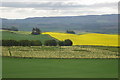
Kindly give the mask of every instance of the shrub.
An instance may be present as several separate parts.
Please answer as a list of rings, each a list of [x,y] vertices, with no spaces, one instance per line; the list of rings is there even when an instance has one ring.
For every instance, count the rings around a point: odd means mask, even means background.
[[[48,40],[46,41],[45,41],[44,45],[47,46],[57,46],[57,44],[56,40]]]
[[[20,40],[19,42],[19,46],[31,46],[31,42],[28,40]]]
[[[42,45],[41,41],[37,40],[35,41],[31,41],[31,46],[42,46]]]
[[[64,46],[64,41],[59,41],[58,44],[60,46]]]
[[[42,45],[41,41],[37,40],[35,41],[23,40],[18,41],[14,40],[2,40],[1,43],[2,41],[2,46],[42,46]]]
[[[69,39],[64,40],[66,41],[59,41],[58,44],[60,46],[72,46],[73,42]]]
[[[66,39],[64,42],[64,45],[67,46],[72,46],[73,44],[73,43],[70,39]]]
[[[18,31],[18,28],[14,26],[13,26],[9,29],[12,31]]]
[[[37,35],[41,34],[41,30],[37,28],[33,28],[32,31],[32,33],[30,34]]]
[[[75,34],[75,33],[76,32],[72,31],[67,30],[66,33]]]
[[[13,40],[2,40],[2,46],[18,46],[19,45],[18,42],[19,41]]]

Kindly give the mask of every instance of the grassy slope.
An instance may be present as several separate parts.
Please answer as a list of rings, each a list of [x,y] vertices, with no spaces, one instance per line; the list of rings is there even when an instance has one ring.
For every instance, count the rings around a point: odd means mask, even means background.
[[[118,60],[116,59],[30,59],[12,58],[8,58],[4,57],[3,60],[3,78],[114,78],[118,77],[117,73],[118,69]]]
[[[30,32],[18,32],[6,31],[2,31],[2,39],[5,40],[39,40],[43,42],[46,40],[47,40],[54,39],[48,35],[44,34],[38,35],[32,35],[28,33]],[[1,34],[1,30],[0,32]]]

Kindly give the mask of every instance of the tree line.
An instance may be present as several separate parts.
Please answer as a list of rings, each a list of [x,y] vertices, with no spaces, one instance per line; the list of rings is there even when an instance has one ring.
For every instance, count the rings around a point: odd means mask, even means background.
[[[40,40],[19,40],[21,41],[13,40],[2,40],[2,45],[0,46],[43,46],[41,45],[48,46],[72,46],[73,44],[73,42],[71,40],[67,39],[63,41],[50,40],[46,40],[43,44]]]

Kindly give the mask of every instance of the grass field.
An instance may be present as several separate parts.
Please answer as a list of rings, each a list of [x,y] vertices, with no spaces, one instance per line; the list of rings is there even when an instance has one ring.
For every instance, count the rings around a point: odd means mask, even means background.
[[[100,47],[96,46],[61,46],[63,47],[57,46],[34,46],[26,47],[20,46],[4,47],[3,45],[2,50],[3,57],[4,56],[19,57],[37,58],[118,58],[119,56],[118,52],[118,48],[116,47],[106,47],[100,46],[102,47],[98,46]]]
[[[40,40],[42,42],[46,41],[44,40],[49,40],[54,39],[48,35],[44,34],[40,35],[33,35],[29,34],[29,32],[22,31],[18,32],[14,31],[0,31],[1,34],[2,32],[2,36],[0,36],[1,39],[2,37],[2,40]]]
[[[3,57],[3,78],[117,78],[118,76],[118,60],[116,59],[29,59],[15,58],[11,58]]]

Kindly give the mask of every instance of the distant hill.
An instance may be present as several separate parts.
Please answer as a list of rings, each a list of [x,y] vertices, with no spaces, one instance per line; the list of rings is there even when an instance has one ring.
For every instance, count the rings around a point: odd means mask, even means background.
[[[19,30],[26,31],[31,31],[33,27],[38,27],[43,31],[64,31],[68,30],[83,31],[87,32],[104,33],[117,33],[118,31],[118,15],[116,14],[113,14],[109,15],[96,15],[80,16],[74,16],[58,17],[37,17],[22,19],[2,19],[2,27],[4,28],[8,28],[12,26],[18,27]]]

